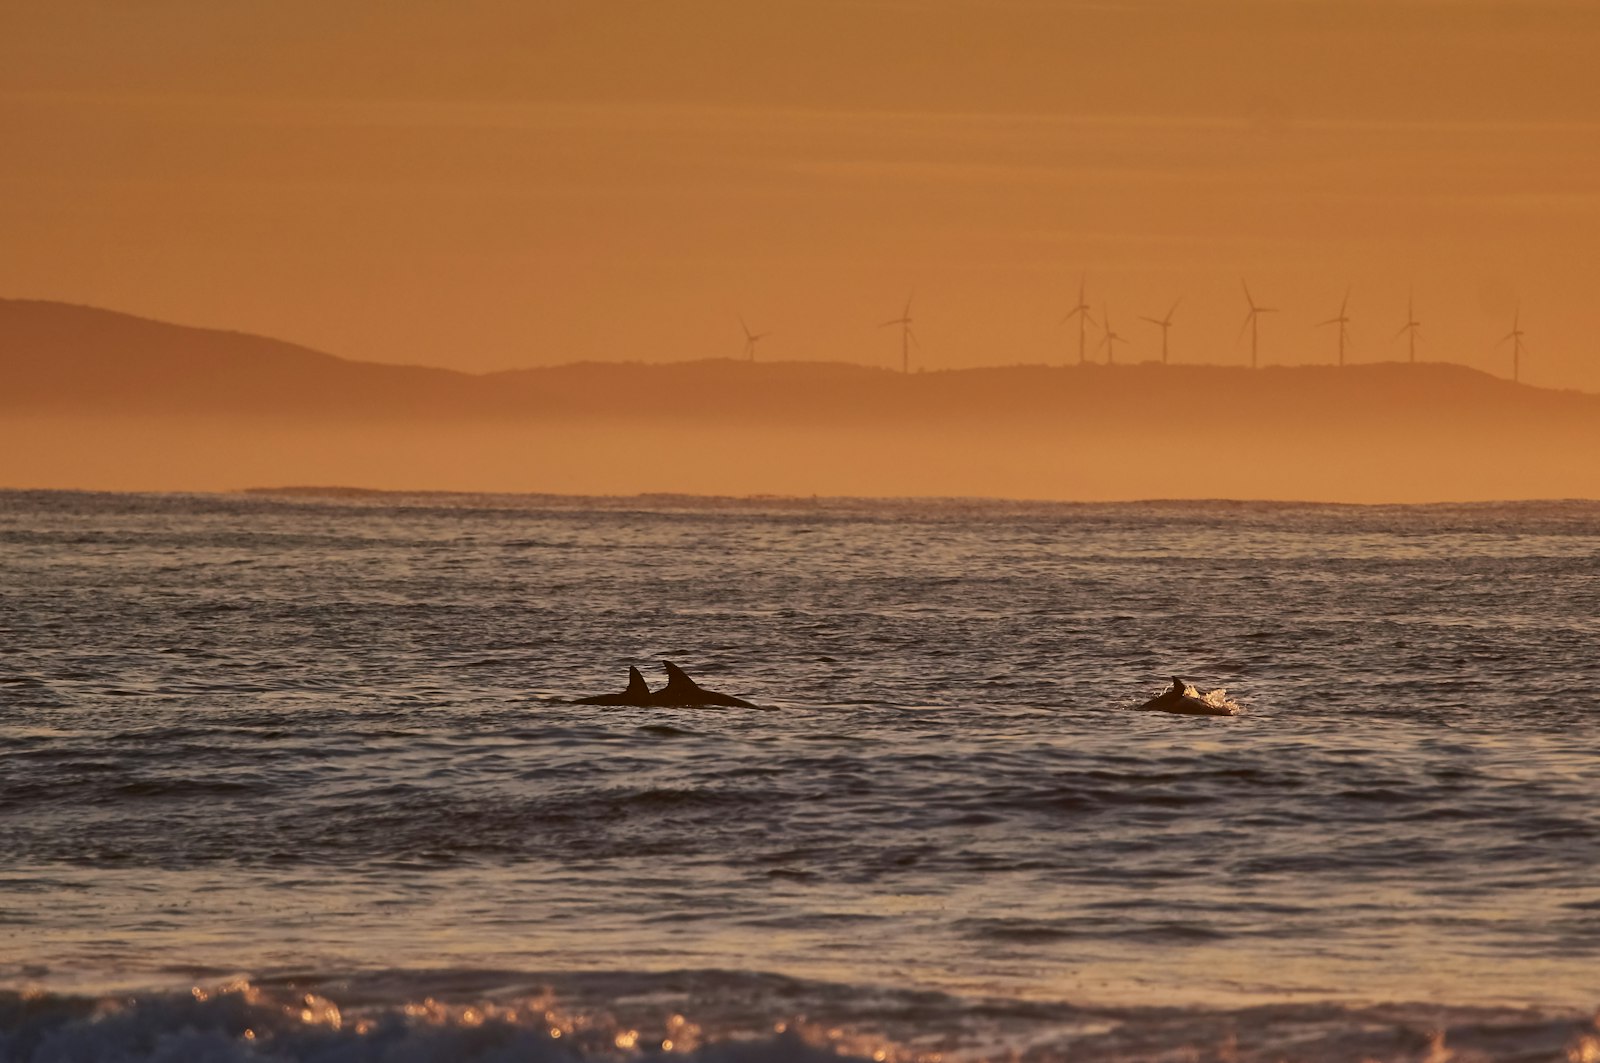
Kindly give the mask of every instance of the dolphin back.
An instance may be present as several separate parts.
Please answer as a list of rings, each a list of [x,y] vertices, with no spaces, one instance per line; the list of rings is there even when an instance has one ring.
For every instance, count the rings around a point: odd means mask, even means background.
[[[663,665],[668,677],[668,683],[660,690],[652,691],[636,667],[630,666],[627,689],[619,693],[598,695],[577,699],[573,704],[607,706],[652,707],[671,706],[675,707],[708,706],[747,708],[759,708],[752,703],[736,697],[702,688],[680,668],[671,662],[663,661]]]
[[[665,706],[708,706],[756,708],[754,704],[736,697],[702,688],[680,668],[671,662],[663,661],[663,666],[668,676],[667,686],[652,695],[651,704]]]
[[[573,703],[583,705],[646,707],[651,704],[652,695],[645,680],[636,667],[629,666],[629,680],[626,690],[620,693],[599,695],[578,699]]]
[[[1176,714],[1214,716],[1232,716],[1237,713],[1231,705],[1214,703],[1205,697],[1189,693],[1189,686],[1180,677],[1173,677],[1173,686],[1139,706],[1142,711],[1161,711]]]

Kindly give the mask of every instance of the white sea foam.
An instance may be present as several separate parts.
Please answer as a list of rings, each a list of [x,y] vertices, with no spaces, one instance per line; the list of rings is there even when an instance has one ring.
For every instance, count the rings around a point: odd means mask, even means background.
[[[430,996],[384,1000],[354,989],[344,1006],[318,992],[239,981],[177,993],[93,997],[0,993],[0,1061],[6,1063],[223,1063],[313,1061],[317,1063],[559,1063],[681,1060],[685,1063],[818,1063],[840,1059],[876,1063],[969,1063],[1005,1059],[1100,1061],[1197,1060],[1411,1063],[1543,1059],[1590,1063],[1600,1058],[1600,1020],[1525,1011],[1407,1007],[1352,1009],[1306,1005],[1223,1012],[1148,1008],[1087,1012],[1064,1005],[945,998],[926,994],[879,998],[870,990],[854,990],[859,1000],[873,1000],[886,1014],[874,1022],[871,1005],[848,1020],[783,1017],[750,1029],[751,1014],[803,1002],[828,1011],[842,987],[812,987],[811,999],[800,984],[789,984],[778,998],[761,1001],[761,990],[774,988],[757,976],[750,979],[737,1014],[705,1015],[728,1030],[718,1035],[666,1005],[642,1021],[638,996],[593,1002],[585,1009],[565,1008],[551,993],[441,1000]],[[624,975],[621,982],[637,989],[639,975]]]
[[[267,1060],[332,1062],[385,1060],[409,1063],[509,1063],[512,1059],[549,1063],[585,1060],[620,1061],[667,1057],[714,1063],[818,1061],[852,1055],[869,1060],[907,1059],[910,1053],[882,1041],[795,1021],[781,1021],[760,1036],[734,1036],[708,1042],[697,1024],[673,1012],[646,1026],[625,1025],[606,1010],[587,1013],[565,1009],[549,996],[442,1001],[429,996],[342,1006],[318,993],[237,981],[214,987],[195,986],[187,993],[117,995],[95,998],[29,993],[0,993],[0,1061],[7,1063],[226,1063]]]

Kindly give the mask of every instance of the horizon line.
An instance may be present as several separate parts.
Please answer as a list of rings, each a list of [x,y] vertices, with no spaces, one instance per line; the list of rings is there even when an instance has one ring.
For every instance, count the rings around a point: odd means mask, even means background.
[[[415,497],[548,499],[576,501],[637,502],[656,500],[681,500],[743,504],[797,504],[815,506],[832,503],[929,504],[941,503],[982,504],[1000,506],[1102,507],[1149,505],[1194,506],[1265,506],[1364,509],[1574,505],[1600,505],[1600,497],[1528,497],[1488,499],[1440,499],[1417,502],[1359,502],[1320,500],[1311,498],[1179,497],[1174,496],[1092,500],[988,495],[862,495],[757,493],[727,494],[664,491],[621,494],[521,491],[478,491],[436,488],[372,488],[349,485],[313,485],[254,486],[209,490],[118,490],[74,487],[16,487],[0,484],[0,494],[70,494],[148,497],[240,497],[332,500],[344,497]]]

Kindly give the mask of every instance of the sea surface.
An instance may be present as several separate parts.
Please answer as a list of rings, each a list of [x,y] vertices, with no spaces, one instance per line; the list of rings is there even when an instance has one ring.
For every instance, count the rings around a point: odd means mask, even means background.
[[[401,495],[330,492],[196,496],[0,491],[0,1060],[807,1060],[843,1055],[880,1060],[1600,1060],[1600,503],[1575,502],[1389,507],[1200,502],[1087,505],[987,502]],[[623,688],[629,664],[659,685],[663,660],[762,709],[597,708],[572,700]],[[1240,716],[1197,719],[1136,711],[1176,675],[1239,703]]]

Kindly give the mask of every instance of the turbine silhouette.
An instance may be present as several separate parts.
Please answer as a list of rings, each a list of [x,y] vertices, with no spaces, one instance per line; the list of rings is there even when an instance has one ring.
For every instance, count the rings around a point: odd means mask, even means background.
[[[1338,365],[1342,367],[1345,365],[1345,352],[1347,340],[1347,326],[1350,320],[1347,314],[1348,301],[1350,290],[1347,286],[1347,290],[1342,301],[1338,316],[1319,323],[1322,327],[1337,324],[1339,328],[1338,337]]]
[[[1103,313],[1104,333],[1101,342],[1096,348],[1097,352],[1103,347],[1106,352],[1108,366],[1114,364],[1114,344],[1119,343],[1129,342],[1113,331],[1110,323],[1108,307],[1103,304],[1102,309]]]
[[[1173,314],[1181,301],[1181,297],[1172,304],[1164,318],[1158,319],[1144,316],[1140,319],[1156,325],[1162,329],[1162,364],[1168,364],[1168,332],[1172,323]]]
[[[1414,303],[1414,295],[1408,295],[1408,304],[1407,321],[1395,335],[1395,339],[1404,334],[1409,334],[1409,362],[1413,364],[1416,362],[1416,341],[1417,331],[1420,327],[1420,322],[1415,320]]]
[[[1239,339],[1243,336],[1245,330],[1249,329],[1251,336],[1251,366],[1253,370],[1258,367],[1258,321],[1259,315],[1265,313],[1278,312],[1277,308],[1261,307],[1256,305],[1245,281],[1241,277],[1241,283],[1243,287],[1249,309],[1248,313],[1239,333]]]
[[[1510,340],[1513,344],[1513,382],[1520,382],[1520,360],[1525,349],[1521,339],[1525,333],[1520,328],[1520,305],[1514,313],[1513,330],[1500,340],[1496,346],[1502,345]]]
[[[908,299],[901,317],[880,323],[879,328],[895,325],[902,325],[902,372],[909,374],[909,352],[911,344],[916,341],[911,329],[912,319],[909,315],[914,294]]]
[[[1091,309],[1085,299],[1086,275],[1080,277],[1080,285],[1077,303],[1061,321],[1063,326],[1075,317],[1079,319],[1080,328],[1079,343],[1079,366],[1086,363],[1086,326],[1093,322],[1090,313]]]
[[[747,361],[751,362],[755,361],[755,353],[757,342],[771,334],[767,332],[756,334],[752,333],[741,314],[739,320],[745,336],[744,356]]]

